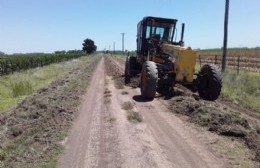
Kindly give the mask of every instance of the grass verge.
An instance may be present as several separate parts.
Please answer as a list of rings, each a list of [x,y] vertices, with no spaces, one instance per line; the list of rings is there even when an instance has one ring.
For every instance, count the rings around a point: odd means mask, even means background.
[[[239,75],[238,76],[235,70],[227,70],[223,77],[223,85],[221,93],[222,97],[226,98],[232,101],[245,107],[250,108],[254,110],[259,114],[260,114],[260,73],[256,72],[241,71]]]
[[[91,61],[91,57],[83,57],[69,61],[50,65],[39,68],[35,68],[20,72],[16,72],[13,74],[6,75],[4,76],[0,76],[0,113],[7,111],[11,108],[15,107],[18,104],[27,96],[46,86],[52,82],[62,77],[67,74],[74,69],[80,66],[83,62],[85,63]]]
[[[236,104],[240,105],[244,107],[249,108],[255,111],[260,115],[260,73],[258,72],[253,72],[249,71],[241,70],[239,74],[237,74],[237,71],[232,69],[227,69],[223,76],[223,83],[222,87],[221,96],[225,99],[230,100]],[[200,71],[200,67],[198,63],[195,68],[196,72]]]
[[[63,148],[61,141],[66,137],[68,129],[70,128],[72,122],[77,114],[77,108],[80,103],[80,96],[85,92],[89,80],[90,82],[91,75],[96,66],[98,60],[97,57],[83,59],[74,70],[58,80],[54,81],[48,86],[37,91],[37,93],[27,97],[15,108],[6,113],[0,114],[0,156],[2,167],[17,167],[22,168],[35,167],[57,167],[57,159]]]

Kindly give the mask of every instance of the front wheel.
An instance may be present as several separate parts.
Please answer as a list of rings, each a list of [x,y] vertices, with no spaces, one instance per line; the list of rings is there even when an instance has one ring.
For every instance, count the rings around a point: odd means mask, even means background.
[[[220,72],[216,65],[211,64],[207,64],[203,66],[199,72],[197,80],[197,87],[199,94],[200,97],[206,100],[214,101],[215,100],[219,97],[221,91],[222,85],[221,73]]]
[[[146,61],[143,65],[141,75],[141,82],[140,86],[141,92],[142,97],[150,99],[153,99],[155,96],[157,87],[158,77],[158,71],[157,67],[155,63],[151,61]]]

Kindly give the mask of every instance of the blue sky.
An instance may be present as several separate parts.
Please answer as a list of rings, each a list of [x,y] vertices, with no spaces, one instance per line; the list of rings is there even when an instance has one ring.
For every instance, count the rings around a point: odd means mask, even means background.
[[[154,16],[172,18],[178,19],[179,30],[182,22],[186,23],[185,35],[184,37],[186,46],[190,46],[193,48],[217,48],[222,47],[223,39],[223,29],[225,0],[0,0],[0,51],[10,54],[15,53],[42,52],[53,52],[57,50],[81,49],[83,40],[88,37],[94,40],[99,50],[109,49],[109,44],[113,49],[113,42],[115,42],[117,51],[122,49],[121,36],[122,32],[126,33],[125,38],[125,50],[136,50],[136,24],[145,16]],[[230,0],[229,35],[228,47],[253,47],[260,46],[260,0]]]

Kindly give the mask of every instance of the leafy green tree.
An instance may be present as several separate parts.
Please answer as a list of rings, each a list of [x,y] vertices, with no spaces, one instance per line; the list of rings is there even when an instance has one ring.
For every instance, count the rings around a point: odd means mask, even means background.
[[[83,51],[89,54],[90,54],[96,51],[97,47],[94,42],[93,40],[87,38],[86,40],[85,38],[83,45],[82,43],[83,47]]]

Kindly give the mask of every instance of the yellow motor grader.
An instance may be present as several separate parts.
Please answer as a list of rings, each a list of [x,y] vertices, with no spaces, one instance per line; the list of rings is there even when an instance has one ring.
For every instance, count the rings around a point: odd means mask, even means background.
[[[171,19],[147,16],[143,18],[137,25],[137,56],[129,56],[126,58],[125,71],[125,82],[128,83],[132,77],[140,73],[141,73],[140,85],[141,95],[146,98],[153,99],[155,96],[156,92],[168,91],[173,87],[175,83],[180,83],[193,86],[193,90],[198,91],[200,97],[207,100],[216,100],[220,94],[222,85],[221,74],[217,67],[212,64],[205,64],[198,73],[195,73],[196,57],[196,52],[189,47],[184,47],[184,40],[183,42],[185,24],[182,25],[180,40],[176,42],[177,32],[177,27],[176,29],[177,19]]]

